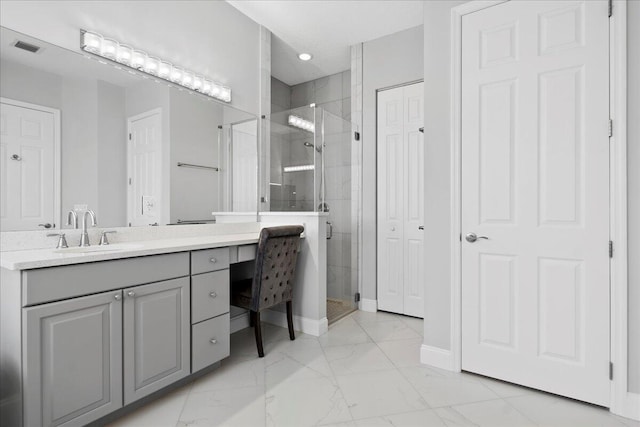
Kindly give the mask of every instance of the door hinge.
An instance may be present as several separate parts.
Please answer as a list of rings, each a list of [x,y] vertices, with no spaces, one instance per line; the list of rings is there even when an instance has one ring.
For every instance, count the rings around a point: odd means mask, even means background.
[[[611,361],[609,364],[609,379],[612,380],[613,380],[613,368],[614,370],[613,364]]]
[[[609,257],[612,258],[613,258],[613,253],[614,249],[613,246],[613,242],[611,241],[609,241]]]
[[[358,132],[354,132],[354,139],[357,141],[361,140],[360,139],[360,133]]]
[[[356,292],[355,295],[355,303],[360,302],[361,298],[361,294],[358,292]]]
[[[132,185],[132,178],[130,178],[128,179],[129,185]]]
[[[613,135],[613,120],[611,119],[609,119],[608,130],[609,134],[609,138],[611,138]]]
[[[462,235],[460,232],[459,237],[459,241],[462,241]]]
[[[130,142],[132,139],[132,135],[133,134],[129,133],[129,138]]]
[[[612,17],[613,9],[613,0],[609,0],[608,3],[608,17]]]

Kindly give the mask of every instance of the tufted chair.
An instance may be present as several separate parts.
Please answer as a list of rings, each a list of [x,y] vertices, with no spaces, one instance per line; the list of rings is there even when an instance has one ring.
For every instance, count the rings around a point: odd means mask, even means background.
[[[290,339],[295,340],[292,318],[292,288],[295,272],[300,236],[304,229],[302,226],[282,226],[261,229],[255,263],[255,269],[253,278],[234,282],[231,286],[231,305],[250,310],[250,326],[254,326],[256,342],[259,357],[264,357],[260,319],[260,312],[281,303],[286,303],[287,319]]]

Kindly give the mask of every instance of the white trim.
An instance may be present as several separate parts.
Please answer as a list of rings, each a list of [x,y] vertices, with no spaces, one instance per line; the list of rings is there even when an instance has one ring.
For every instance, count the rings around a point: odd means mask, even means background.
[[[230,319],[230,333],[232,334],[243,329],[250,327],[249,311],[240,314]]]
[[[456,362],[452,351],[430,346],[423,343],[420,350],[420,362],[431,366],[450,371],[456,371]]]
[[[328,321],[327,317],[317,320],[295,315],[293,317],[294,329],[303,333],[314,336],[320,336],[328,331]],[[260,313],[262,321],[281,327],[287,328],[288,324],[287,323],[286,312],[282,312],[274,310],[265,310]]]
[[[359,305],[359,310],[367,312],[377,312],[377,300],[371,299],[366,299],[362,298]]]
[[[640,420],[640,394],[628,392],[628,252],[627,241],[628,237],[627,182],[627,0],[614,0],[613,5],[613,14],[610,20],[610,115],[614,122],[613,135],[610,141],[610,235],[614,245],[614,254],[610,264],[611,324],[610,341],[611,360],[614,365],[614,376],[611,385],[610,411],[616,414],[633,419]]]
[[[626,0],[614,0],[614,10],[611,25],[611,117],[615,122],[614,135],[611,139],[610,230],[615,250],[611,265],[611,356],[615,369],[611,389],[610,411],[634,419],[640,419],[640,394],[627,392],[628,321],[627,314],[627,241],[626,108],[627,97],[626,62]],[[450,371],[461,371],[462,344],[461,321],[461,198],[461,160],[460,156],[461,136],[461,36],[463,16],[509,0],[476,0],[451,9],[451,133],[451,210],[453,218],[451,239],[453,243],[451,250],[451,349],[436,351],[428,346],[421,348],[421,362],[434,361],[446,366],[446,352],[450,353]]]
[[[54,207],[54,221],[55,227],[49,231],[55,229],[62,230],[61,217],[61,131],[61,114],[59,109],[52,108],[2,97],[0,97],[0,103],[49,113],[53,115],[54,135]]]

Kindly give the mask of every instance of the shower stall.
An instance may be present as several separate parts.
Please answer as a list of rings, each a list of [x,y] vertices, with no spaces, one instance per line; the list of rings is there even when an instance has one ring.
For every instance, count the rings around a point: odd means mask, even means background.
[[[264,119],[263,170],[266,171],[263,193],[267,195],[261,202],[271,212],[322,212],[327,216],[327,316],[330,323],[357,309],[359,247],[358,243],[360,202],[360,150],[353,148],[360,142],[354,140],[355,127],[348,121],[312,104],[307,106],[271,114]]]

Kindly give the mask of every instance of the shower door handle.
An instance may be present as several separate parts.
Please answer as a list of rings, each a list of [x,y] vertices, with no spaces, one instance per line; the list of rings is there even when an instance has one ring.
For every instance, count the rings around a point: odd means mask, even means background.
[[[326,238],[328,240],[332,238],[333,234],[333,227],[331,222],[327,221],[326,223],[327,227]]]

